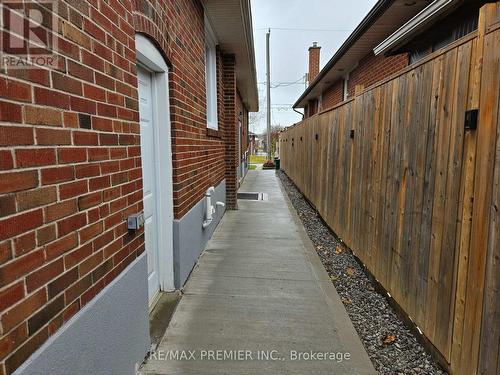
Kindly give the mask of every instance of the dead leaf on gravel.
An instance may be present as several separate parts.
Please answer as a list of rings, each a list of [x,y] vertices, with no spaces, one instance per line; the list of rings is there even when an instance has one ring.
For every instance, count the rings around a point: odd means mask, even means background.
[[[324,247],[322,245],[318,245],[317,247],[316,245],[316,248],[318,251],[322,249]]]
[[[347,298],[342,298],[342,302],[345,304],[349,304],[348,305],[352,304],[352,300]]]
[[[382,337],[382,342],[384,345],[388,345],[393,343],[396,339],[396,336],[391,334],[389,334]]]
[[[349,276],[353,276],[354,274],[354,269],[351,267],[347,267],[346,272]]]
[[[338,280],[338,276],[333,275],[329,277],[331,278],[330,279],[333,281],[334,281]]]
[[[337,255],[338,254],[339,254],[343,252],[343,249],[339,246],[337,246],[335,251]]]

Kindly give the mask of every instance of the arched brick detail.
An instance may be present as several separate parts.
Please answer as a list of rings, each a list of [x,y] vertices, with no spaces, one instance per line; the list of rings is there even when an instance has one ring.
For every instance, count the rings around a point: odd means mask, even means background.
[[[163,33],[157,25],[150,19],[143,14],[136,11],[135,10],[133,15],[135,31],[139,33],[143,34],[149,37],[156,45],[166,60],[170,63],[169,52],[168,32]]]

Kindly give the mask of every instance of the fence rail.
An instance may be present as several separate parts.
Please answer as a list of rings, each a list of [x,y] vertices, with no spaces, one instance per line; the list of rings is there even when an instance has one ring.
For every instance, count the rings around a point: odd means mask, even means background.
[[[499,343],[500,332],[499,283],[500,132],[499,122],[500,62],[500,3],[486,5],[481,9],[478,31],[460,40],[391,78],[358,94],[352,99],[334,108],[306,119],[280,135],[281,167],[313,204],[326,222],[356,254],[421,330],[437,351],[441,360],[452,374],[500,374]],[[465,112],[480,109],[477,130],[464,130]]]

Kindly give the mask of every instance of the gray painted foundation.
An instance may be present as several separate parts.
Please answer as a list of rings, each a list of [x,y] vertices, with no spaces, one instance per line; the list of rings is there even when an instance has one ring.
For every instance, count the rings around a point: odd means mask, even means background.
[[[239,182],[239,185],[241,185],[248,172],[249,168],[249,164],[245,162],[244,163],[240,163],[237,170]]]
[[[119,276],[80,311],[38,350],[20,367],[13,373],[17,375],[38,375],[42,374],[59,375],[78,375],[135,374],[135,365],[141,363],[150,347],[148,308],[147,267],[146,254],[144,253],[127,267]]]
[[[225,207],[218,207],[214,205],[218,201],[226,203],[226,184],[224,179],[219,185],[215,187],[215,191],[212,195],[212,203],[216,209],[213,218],[212,224],[207,228],[203,230],[202,226],[205,216],[205,199],[200,200],[189,212],[180,219],[174,220],[173,227],[173,236],[175,288],[178,289],[182,288],[205,246],[207,242],[211,237],[225,211]]]

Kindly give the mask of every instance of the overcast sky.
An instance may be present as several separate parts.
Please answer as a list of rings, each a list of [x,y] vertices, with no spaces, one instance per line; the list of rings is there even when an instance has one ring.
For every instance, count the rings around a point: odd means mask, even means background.
[[[356,0],[350,1],[338,0],[251,0],[254,31],[254,38],[261,114],[257,125],[249,130],[258,133],[263,132],[266,126],[266,93],[265,48],[267,28],[271,28],[271,87],[281,83],[281,87],[271,88],[272,112],[272,125],[288,126],[296,122],[300,121],[301,117],[292,110],[291,106],[305,89],[304,84],[289,84],[290,82],[301,81],[308,68],[308,48],[315,40],[321,47],[321,69],[332,56],[376,2],[376,0]]]

